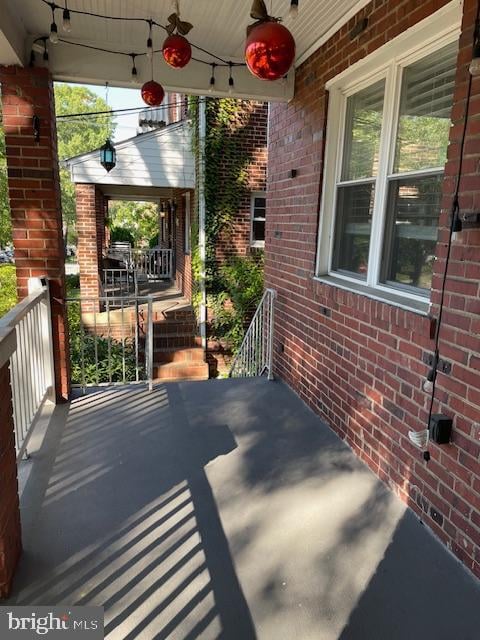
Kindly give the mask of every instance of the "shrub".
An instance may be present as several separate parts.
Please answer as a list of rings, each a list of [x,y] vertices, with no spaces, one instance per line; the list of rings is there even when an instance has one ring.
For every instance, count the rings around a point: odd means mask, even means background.
[[[77,297],[79,296],[80,281],[79,274],[70,274],[65,276],[66,284],[66,295],[68,298]]]
[[[110,243],[117,242],[130,242],[131,246],[134,247],[134,237],[132,233],[128,228],[122,227],[113,227],[110,232]]]
[[[149,240],[149,248],[152,249],[158,246],[159,242],[159,234],[158,234],[154,236]]]
[[[212,332],[217,339],[225,339],[235,351],[239,348],[248,325],[262,297],[264,284],[263,269],[263,256],[257,257],[236,257],[220,269],[220,275],[223,291],[209,298],[209,305],[213,313]]]
[[[9,265],[0,265],[0,317],[4,315],[13,307],[17,304],[16,277],[16,270],[15,265]]]
[[[73,384],[89,384],[106,383],[110,381],[115,382],[123,382],[123,347],[122,342],[106,336],[96,336],[82,330],[80,319],[80,303],[68,303],[68,317],[70,340],[71,375]],[[135,345],[133,339],[125,339],[125,380],[130,383],[136,380],[136,368]],[[145,372],[140,368],[139,373],[139,379],[145,379]],[[83,374],[82,371],[82,360],[83,362]]]

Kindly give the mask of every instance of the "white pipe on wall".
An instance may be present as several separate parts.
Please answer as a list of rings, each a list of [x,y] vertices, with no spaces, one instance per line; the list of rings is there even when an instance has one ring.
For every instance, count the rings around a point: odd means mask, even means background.
[[[207,309],[206,304],[206,289],[205,285],[206,269],[205,265],[206,261],[206,250],[205,217],[206,208],[205,197],[205,147],[206,125],[206,98],[201,96],[199,102],[199,150],[198,173],[199,222],[199,246],[200,268],[200,292],[201,296],[200,307],[200,333],[202,341],[202,346],[205,350],[207,345],[206,334]]]

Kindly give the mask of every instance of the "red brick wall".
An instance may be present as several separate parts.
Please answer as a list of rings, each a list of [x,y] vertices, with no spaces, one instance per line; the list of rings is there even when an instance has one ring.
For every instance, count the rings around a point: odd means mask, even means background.
[[[439,375],[435,410],[454,417],[453,443],[442,446],[431,445],[431,460],[427,465],[408,439],[408,431],[426,428],[429,396],[420,389],[428,369],[421,361],[422,354],[433,350],[430,319],[313,280],[327,105],[326,81],[447,3],[443,0],[420,3],[409,0],[374,0],[297,70],[296,95],[292,103],[271,105],[267,210],[266,283],[278,291],[275,346],[275,369],[314,410],[319,413],[352,448],[422,519],[475,574],[480,577],[480,310],[480,231],[465,231],[453,247],[440,349],[441,356],[454,362],[451,376]],[[448,210],[451,206],[455,173],[458,169],[459,146],[476,9],[475,0],[465,0],[451,136],[444,186],[443,208],[432,299],[438,305],[440,280],[446,252]],[[480,79],[473,80],[473,95],[461,186],[460,206],[466,211],[480,209],[479,151]],[[348,34],[359,18],[368,15],[368,29],[352,42]],[[291,168],[298,169],[298,178],[288,179]]]
[[[46,68],[23,68],[13,67],[0,67],[0,78],[8,173],[8,184],[15,253],[17,280],[19,299],[28,294],[28,277],[47,276],[50,280],[52,296],[53,336],[55,355],[56,390],[58,399],[67,397],[69,392],[69,367],[68,338],[63,300],[65,295],[64,248],[63,240],[53,86],[52,78]],[[34,115],[39,118],[40,138],[36,141],[33,134],[32,119]]]
[[[176,220],[177,220],[175,232],[175,264],[176,268],[175,279],[177,286],[190,301],[192,297],[192,273],[191,252],[185,255],[185,195],[179,193],[175,200],[177,207]],[[194,199],[193,192],[191,192],[190,201],[190,220],[193,220],[193,211]]]
[[[76,223],[78,238],[77,251],[80,273],[80,285],[81,295],[85,297],[97,297],[101,294],[100,285],[100,272],[102,265],[102,255],[105,239],[105,221],[106,201],[100,189],[93,184],[80,184],[75,184],[76,194],[76,205],[77,219]],[[98,310],[98,305],[92,302],[82,304],[83,311],[91,311]]]
[[[21,552],[21,532],[18,493],[14,430],[9,367],[7,362],[0,370],[0,396],[2,400],[0,404],[0,483],[1,489],[0,512],[0,598],[7,597],[10,591],[13,574]]]
[[[266,191],[267,151],[267,133],[268,103],[238,100],[238,121],[232,135],[237,138],[237,146],[239,154],[245,154],[251,158],[247,166],[248,179],[247,184],[247,191],[238,204],[238,211],[235,217],[232,229],[221,233],[216,243],[216,255],[220,264],[232,256],[242,256],[248,254],[250,250],[251,208],[251,192],[258,191]],[[220,185],[224,176],[220,175]],[[225,165],[229,159],[225,158]]]

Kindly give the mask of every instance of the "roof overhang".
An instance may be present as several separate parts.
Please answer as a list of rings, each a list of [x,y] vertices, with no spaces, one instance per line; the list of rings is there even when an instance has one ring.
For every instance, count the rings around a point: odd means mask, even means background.
[[[188,122],[175,124],[116,143],[116,166],[108,173],[101,164],[99,149],[62,161],[61,166],[70,170],[71,178],[74,183],[83,183],[101,185],[105,194],[113,196],[115,194],[127,196],[130,192],[134,200],[138,200],[141,193],[154,196],[161,194],[162,190],[183,189],[193,189],[195,185],[195,165],[192,149],[190,127]]]
[[[72,32],[68,34],[61,32],[61,11],[57,9],[56,16],[61,42],[55,45],[49,44],[49,65],[55,80],[97,84],[103,84],[107,81],[113,86],[139,87],[151,77],[150,63],[145,56],[137,58],[138,79],[133,86],[131,80],[131,58],[76,46],[80,44],[126,53],[145,51],[148,25],[142,22],[111,21],[86,15],[72,14]],[[202,49],[194,48],[194,56],[210,63],[219,61],[217,57],[234,62],[242,62],[246,28],[253,21],[250,15],[252,0],[224,0],[218,3],[208,0],[180,0],[182,18],[191,22],[195,26],[188,38]],[[368,0],[301,0],[299,14],[295,21],[287,15],[291,0],[273,0],[273,5],[269,12],[284,19],[284,23],[292,32],[297,43],[296,65],[301,63],[360,9],[367,4]],[[0,18],[0,64],[19,64],[28,59],[34,38],[48,35],[52,16],[50,6],[41,0],[3,0]],[[127,18],[138,17],[155,20],[164,25],[171,10],[171,2],[154,0],[115,0],[98,0],[92,5],[91,0],[68,0],[69,9]],[[171,69],[163,60],[161,54],[157,54],[154,75],[166,90],[199,95],[207,94],[210,86],[211,67],[192,60],[182,71]],[[234,97],[274,101],[289,101],[294,91],[294,68],[283,81],[269,82],[258,80],[244,67],[234,67]],[[213,95],[229,95],[229,69],[217,67],[215,72],[216,80]],[[154,49],[160,49],[165,35],[161,29],[154,28]],[[65,6],[61,0],[57,0],[58,5]],[[205,53],[201,49],[209,51],[213,56]]]

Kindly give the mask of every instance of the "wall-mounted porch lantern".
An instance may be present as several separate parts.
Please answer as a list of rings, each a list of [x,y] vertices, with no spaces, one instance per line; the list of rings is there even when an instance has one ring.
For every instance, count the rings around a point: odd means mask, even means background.
[[[116,166],[116,152],[114,147],[109,138],[106,142],[100,149],[100,162],[103,167],[109,172]]]

